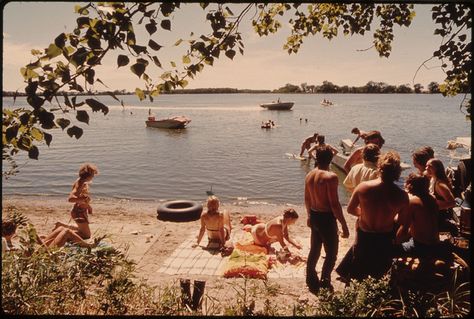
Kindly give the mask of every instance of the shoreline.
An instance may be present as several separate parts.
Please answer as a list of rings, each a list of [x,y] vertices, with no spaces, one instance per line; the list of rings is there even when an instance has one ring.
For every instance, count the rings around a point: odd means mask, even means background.
[[[93,198],[91,204],[94,210],[90,218],[90,225],[93,237],[108,234],[106,241],[110,242],[113,246],[124,251],[128,257],[136,262],[136,274],[138,278],[143,278],[152,286],[162,287],[171,284],[176,285],[179,278],[183,278],[183,275],[169,275],[158,272],[164,261],[175,251],[177,247],[190,237],[198,235],[200,224],[199,220],[188,222],[171,222],[161,221],[156,218],[157,202],[104,199]],[[69,212],[72,206],[65,197],[47,198],[40,196],[3,196],[2,201],[4,217],[11,207],[24,214],[35,227],[39,234],[47,234],[52,230],[56,221],[71,223]],[[220,210],[226,210],[230,213],[233,231],[243,228],[240,220],[244,215],[252,214],[266,221],[282,213],[284,209],[290,206],[281,204],[236,205],[222,201]],[[220,300],[223,294],[222,303],[228,298],[235,298],[235,291],[228,293],[229,287],[243,282],[243,279],[228,279],[218,276],[196,275],[186,275],[193,280],[206,280],[207,294]],[[269,279],[267,282],[280,285],[281,294],[274,297],[283,304],[288,304],[288,295],[300,296],[304,298],[316,298],[308,291],[304,278],[282,279]],[[297,222],[289,228],[289,233],[292,238],[309,240],[310,230],[306,223],[306,212],[303,205],[292,206],[300,216]],[[354,241],[355,217],[347,214],[346,206],[342,207],[351,235],[346,239],[340,238],[336,268]],[[343,283],[336,280],[337,274],[333,271],[332,280],[335,290],[341,291],[345,288]],[[320,273],[325,254],[323,248],[316,270]],[[297,252],[296,248],[291,246],[289,250]]]

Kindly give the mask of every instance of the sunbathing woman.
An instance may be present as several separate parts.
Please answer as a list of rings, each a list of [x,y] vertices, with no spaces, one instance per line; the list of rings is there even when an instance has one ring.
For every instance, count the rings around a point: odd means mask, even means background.
[[[430,193],[434,196],[439,207],[439,232],[448,231],[454,236],[456,236],[458,232],[457,227],[453,220],[453,213],[452,209],[456,204],[452,191],[452,186],[446,175],[443,163],[439,159],[433,158],[426,163],[426,170],[425,174],[430,178]]]
[[[300,244],[289,238],[288,230],[288,226],[294,224],[298,218],[298,214],[293,208],[289,208],[284,211],[282,216],[279,216],[273,219],[266,223],[261,223],[253,225],[254,226],[248,225],[244,226],[243,230],[251,232],[255,244],[260,246],[264,246],[268,248],[272,244],[270,243],[279,242],[281,246],[284,250],[288,250],[288,247],[285,242],[284,239],[290,243],[298,249],[302,248]]]
[[[207,204],[207,212],[203,213],[200,218],[201,222],[201,227],[197,239],[197,246],[201,241],[205,231],[207,230],[208,238],[208,248],[221,248],[225,246],[226,241],[228,241],[230,237],[231,229],[231,225],[229,213],[227,211],[219,212],[219,199],[213,195],[208,197]]]
[[[79,173],[79,177],[73,185],[72,190],[67,201],[74,203],[74,205],[71,211],[71,218],[76,222],[77,226],[68,225],[60,222],[57,222],[53,231],[60,227],[64,227],[76,231],[79,236],[83,239],[89,239],[91,236],[91,232],[89,226],[88,214],[92,214],[92,207],[90,206],[89,185],[88,185],[92,180],[94,176],[98,174],[97,168],[91,164],[85,164],[80,167]]]

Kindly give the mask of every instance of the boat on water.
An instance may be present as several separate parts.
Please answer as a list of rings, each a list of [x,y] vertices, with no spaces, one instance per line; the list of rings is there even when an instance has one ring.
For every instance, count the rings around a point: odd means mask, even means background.
[[[281,102],[277,101],[277,102],[266,103],[260,104],[261,107],[270,110],[289,110],[293,107],[294,103],[295,102]]]
[[[333,104],[334,103],[328,100],[324,99],[319,103],[323,106],[332,106]]]
[[[351,153],[359,147],[356,143],[355,146],[352,141],[349,139],[343,139],[340,143],[341,151],[333,156],[332,163],[333,164],[337,167],[344,172],[345,172],[344,167],[344,165]],[[400,165],[403,171],[404,170],[410,168],[412,166],[406,163],[402,162]]]
[[[186,125],[190,123],[191,119],[187,118],[184,116],[179,116],[167,118],[159,119],[155,119],[155,117],[153,116],[149,116],[147,120],[148,121],[145,121],[147,127],[159,128],[174,129],[179,129],[186,128]]]

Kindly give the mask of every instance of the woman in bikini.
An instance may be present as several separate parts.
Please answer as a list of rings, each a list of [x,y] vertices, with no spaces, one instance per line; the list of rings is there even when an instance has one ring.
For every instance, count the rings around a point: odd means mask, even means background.
[[[227,211],[219,212],[219,207],[220,203],[218,198],[213,195],[208,197],[207,204],[207,211],[201,215],[201,227],[197,239],[197,245],[199,245],[204,235],[205,231],[207,231],[208,239],[208,248],[221,248],[225,246],[226,241],[228,241],[230,237],[231,229],[230,215]]]
[[[76,223],[77,226],[69,225],[59,222],[57,222],[53,231],[60,227],[64,227],[74,231],[83,239],[88,239],[92,236],[89,226],[88,214],[92,214],[92,208],[90,205],[89,184],[98,172],[96,166],[89,164],[85,164],[80,167],[79,173],[79,177],[73,185],[72,190],[69,196],[68,201],[75,204],[74,205],[70,213],[72,218]]]
[[[452,209],[456,204],[454,196],[452,192],[452,185],[446,175],[443,163],[439,159],[433,158],[426,163],[426,169],[425,173],[430,179],[430,193],[434,196],[439,207],[439,231],[449,231],[454,236],[456,236],[458,232],[457,227],[453,220],[453,213]]]
[[[275,242],[279,242],[283,249],[288,250],[288,247],[285,242],[284,239],[298,249],[302,248],[300,244],[289,238],[288,230],[288,226],[293,224],[298,220],[298,215],[296,211],[291,208],[285,209],[282,215],[275,218],[266,223],[261,223],[253,225],[245,225],[244,230],[251,232],[253,238],[256,245],[263,246],[269,248],[270,245]]]

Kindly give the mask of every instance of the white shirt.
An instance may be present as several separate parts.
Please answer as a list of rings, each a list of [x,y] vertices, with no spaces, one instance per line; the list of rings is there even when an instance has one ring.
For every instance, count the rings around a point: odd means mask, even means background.
[[[375,163],[369,162],[364,160],[363,163],[355,164],[350,170],[348,174],[343,182],[344,186],[350,191],[353,191],[355,187],[361,183],[361,182],[366,181],[372,180],[378,178],[378,172]]]

